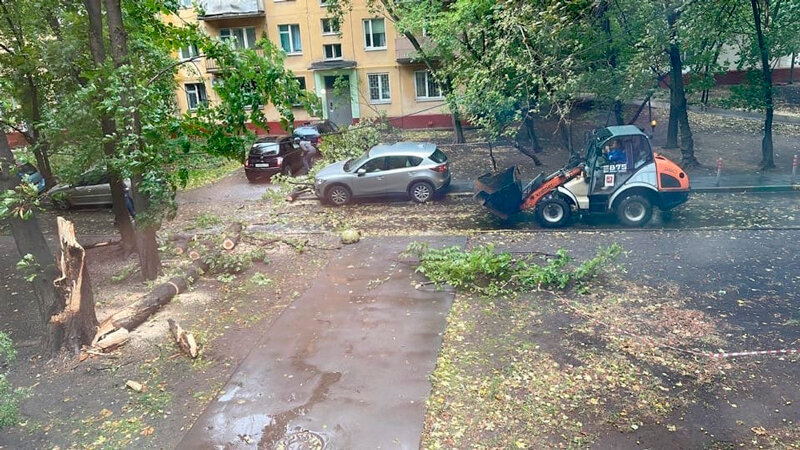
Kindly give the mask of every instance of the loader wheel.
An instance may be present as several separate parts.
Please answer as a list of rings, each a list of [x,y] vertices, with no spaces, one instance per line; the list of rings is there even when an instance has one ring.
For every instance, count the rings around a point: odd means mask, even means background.
[[[556,228],[564,226],[568,222],[571,210],[566,201],[559,197],[555,196],[549,196],[542,199],[537,206],[535,212],[537,221],[543,228]]]
[[[616,209],[616,212],[619,220],[623,225],[631,227],[641,227],[648,223],[652,217],[652,207],[651,203],[646,197],[638,195],[632,195],[620,201]]]

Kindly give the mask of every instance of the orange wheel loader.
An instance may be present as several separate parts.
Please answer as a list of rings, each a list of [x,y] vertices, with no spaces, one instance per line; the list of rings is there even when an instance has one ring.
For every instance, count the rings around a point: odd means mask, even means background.
[[[588,140],[585,160],[574,162],[547,177],[541,174],[524,187],[520,184],[518,168],[512,166],[502,172],[484,174],[474,182],[475,199],[494,214],[504,219],[522,210],[533,210],[538,223],[543,227],[554,228],[567,225],[572,214],[616,214],[620,222],[628,226],[643,226],[651,220],[653,207],[666,211],[685,203],[688,198],[690,185],[688,176],[677,164],[652,151],[648,137],[634,125],[606,127],[592,132]]]

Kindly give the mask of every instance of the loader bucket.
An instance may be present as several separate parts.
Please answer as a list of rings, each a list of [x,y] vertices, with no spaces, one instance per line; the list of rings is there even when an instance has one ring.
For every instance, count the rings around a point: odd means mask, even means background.
[[[480,176],[474,183],[474,197],[477,202],[502,219],[506,219],[510,216],[518,212],[523,202],[522,187],[519,178],[519,171],[516,166],[512,166],[502,171],[494,174],[490,172]]]

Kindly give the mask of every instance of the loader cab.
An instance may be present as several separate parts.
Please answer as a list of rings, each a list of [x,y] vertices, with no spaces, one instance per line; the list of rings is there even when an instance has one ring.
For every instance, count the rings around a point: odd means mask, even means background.
[[[585,168],[586,174],[585,180],[588,184],[590,211],[595,212],[603,212],[608,210],[610,197],[641,169],[653,161],[653,156],[648,137],[635,126],[617,126],[601,129],[590,138],[587,147],[586,164]]]

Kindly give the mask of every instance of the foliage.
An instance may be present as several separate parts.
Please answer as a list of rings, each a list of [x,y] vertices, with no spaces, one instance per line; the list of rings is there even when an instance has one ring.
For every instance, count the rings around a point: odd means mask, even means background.
[[[41,273],[41,267],[32,254],[28,253],[29,254],[25,254],[21,260],[17,262],[16,269],[24,274],[24,277],[27,282],[32,282],[39,273]]]
[[[252,266],[253,258],[251,254],[245,253],[234,253],[220,252],[222,253],[210,254],[203,258],[203,262],[209,266],[208,274],[234,274],[242,272]]]
[[[256,272],[251,278],[250,281],[254,284],[258,286],[269,286],[273,284],[273,280],[266,275],[260,272]]]
[[[3,369],[0,373],[0,429],[8,426],[15,425],[18,421],[19,415],[19,401],[24,397],[25,393],[23,390],[13,388],[7,380],[7,374],[5,369],[10,364],[14,362],[16,357],[16,351],[11,340],[7,334],[0,332],[0,369]]]
[[[20,182],[14,190],[8,190],[0,193],[0,220],[15,217],[24,220],[31,219],[34,209],[39,206],[39,194],[36,186],[27,182]]]
[[[416,256],[421,260],[417,270],[437,285],[448,284],[456,288],[485,295],[505,295],[543,289],[563,289],[572,283],[580,283],[594,278],[603,270],[607,270],[611,264],[622,252],[622,247],[615,243],[606,248],[599,249],[595,257],[585,261],[574,268],[568,267],[571,259],[564,249],[560,250],[543,264],[536,262],[533,257],[516,258],[507,252],[496,253],[493,245],[478,246],[470,250],[463,250],[456,246],[439,249],[431,249],[427,243],[414,242],[406,250],[406,254]]]

